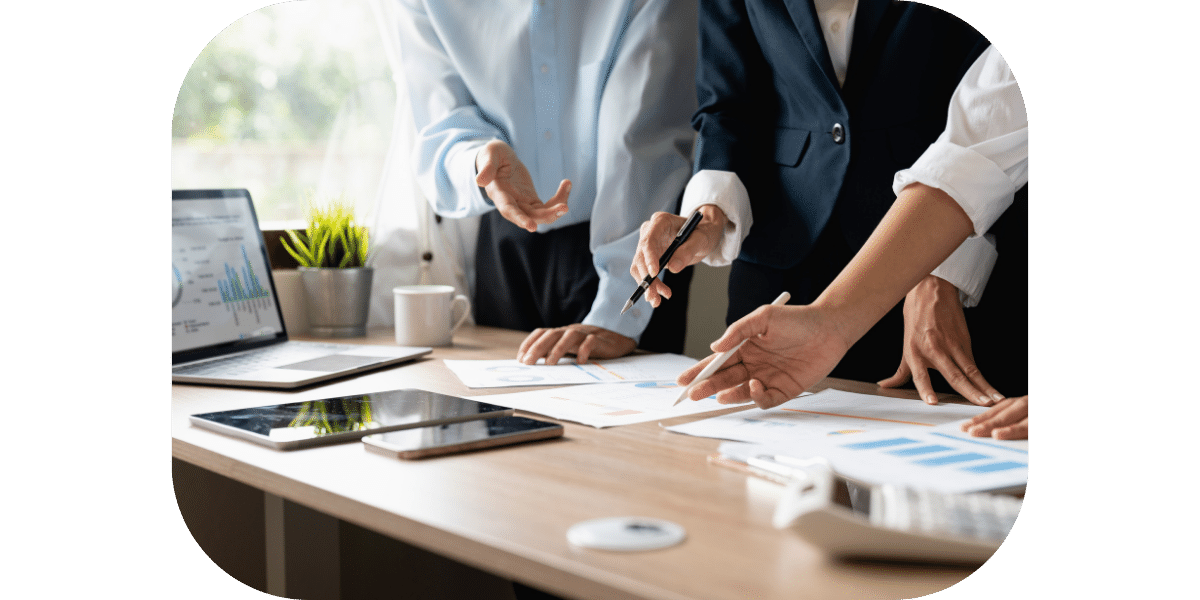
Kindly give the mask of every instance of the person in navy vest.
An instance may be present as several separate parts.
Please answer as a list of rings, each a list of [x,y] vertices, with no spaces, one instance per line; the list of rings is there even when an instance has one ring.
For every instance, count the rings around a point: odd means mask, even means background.
[[[953,132],[947,115],[957,88],[965,99],[981,92],[963,78],[991,45],[983,35],[951,14],[917,3],[868,0],[711,0],[701,2],[697,93],[700,106],[691,123],[698,132],[694,173],[685,190],[680,216],[699,210],[705,216],[691,239],[678,250],[668,268],[672,273],[701,260],[715,266],[731,263],[727,323],[733,323],[787,290],[793,304],[812,304],[858,252],[906,185],[916,183],[945,191],[962,204],[956,185],[983,178],[980,203],[993,208],[992,218],[907,292],[902,305],[895,306],[837,360],[832,376],[898,386],[911,379],[926,402],[937,403],[936,388],[950,388],[976,404],[991,405],[1007,396],[1025,394],[1027,366],[1026,157],[988,138],[988,131]],[[685,217],[659,212],[644,224],[630,273],[637,280],[657,268],[657,261]],[[980,160],[959,162],[957,139],[942,143],[940,135],[984,136],[983,147],[965,144]],[[1018,115],[1001,116],[996,128],[1025,130],[1025,110],[1017,90]],[[645,297],[655,307],[672,292],[665,284],[655,283]],[[950,165],[963,165],[957,176]]]

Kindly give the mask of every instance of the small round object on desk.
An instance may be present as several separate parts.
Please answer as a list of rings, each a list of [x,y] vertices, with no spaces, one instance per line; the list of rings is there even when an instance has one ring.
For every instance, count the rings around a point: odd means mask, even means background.
[[[680,525],[666,520],[642,517],[608,517],[580,522],[569,528],[567,534],[568,541],[574,545],[586,548],[617,551],[641,551],[665,548],[678,544],[686,538],[686,532]]]

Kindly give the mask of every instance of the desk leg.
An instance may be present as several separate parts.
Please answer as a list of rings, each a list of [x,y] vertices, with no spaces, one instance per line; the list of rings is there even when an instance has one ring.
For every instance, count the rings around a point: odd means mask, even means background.
[[[340,522],[336,518],[265,492],[264,506],[268,592],[282,597],[309,600],[339,600],[341,596],[341,577]]]
[[[281,497],[264,492],[264,513],[266,576],[266,592],[279,597],[286,597],[285,529],[284,520],[284,501]]]

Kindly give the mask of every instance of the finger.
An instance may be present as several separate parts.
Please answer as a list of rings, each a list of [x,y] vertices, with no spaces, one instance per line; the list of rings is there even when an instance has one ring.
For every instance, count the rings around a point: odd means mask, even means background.
[[[766,387],[759,379],[751,379],[746,386],[750,393],[751,398],[757,406],[763,409],[773,408],[789,400],[788,395],[781,390]]]
[[[485,187],[495,180],[498,167],[498,162],[493,158],[493,154],[486,146],[479,151],[481,155],[477,158],[481,161],[477,167],[476,185],[480,187]]]
[[[566,354],[574,351],[585,334],[577,329],[567,328],[556,343],[549,352],[546,359],[546,364],[551,365],[555,365]]]
[[[545,203],[546,208],[556,209],[560,215],[566,213],[567,207],[567,201],[573,185],[569,179],[565,179],[560,182],[555,194]]]
[[[657,275],[660,269],[659,262],[673,240],[676,233],[683,223],[682,217],[663,212],[656,212],[644,226],[648,225],[647,235],[643,236],[646,241],[646,250],[643,256],[643,266],[647,274]]]
[[[656,308],[661,305],[662,300],[671,298],[672,293],[670,287],[656,279],[648,288],[645,294],[645,298],[650,302],[652,306]]]
[[[902,358],[901,362],[895,374],[891,377],[877,382],[877,385],[884,388],[893,388],[902,386],[910,380],[911,376],[911,372],[906,361]]]
[[[716,358],[716,355],[710,355],[696,364],[682,372],[676,381],[679,386],[688,386],[702,370],[711,362]]]
[[[594,333],[589,333],[579,345],[578,349],[576,351],[576,359],[578,364],[586,364],[586,363],[599,339]]]
[[[518,350],[517,357],[518,361],[522,361],[522,357],[547,330],[543,328],[537,328],[526,337],[521,344]]]
[[[719,404],[739,404],[748,402],[753,400],[750,391],[746,385],[737,385],[739,386],[724,390],[718,393],[716,398]]]
[[[984,377],[978,368],[970,351],[959,346],[952,346],[950,350],[951,357],[960,367],[964,375],[981,393],[982,399],[988,401],[980,405],[989,405],[1004,398]]]
[[[950,356],[941,352],[936,352],[932,358],[935,367],[942,375],[956,392],[972,403],[982,406],[991,406],[995,401],[982,393],[964,373]]]
[[[992,437],[995,439],[1007,440],[1028,439],[1028,419],[1026,418],[1013,425],[997,428],[992,431]]]
[[[994,429],[1013,424],[1026,417],[1027,413],[1022,406],[1010,401],[1003,401],[977,417],[979,421],[967,429],[970,434],[976,436],[989,436]]]
[[[1006,399],[997,403],[988,410],[969,419],[961,425],[961,430],[965,432],[977,425],[986,421],[998,414],[1010,405],[1011,401]]]
[[[535,205],[529,205],[524,208],[525,214],[539,224],[549,224],[568,213],[568,207],[564,204],[560,204],[555,206]]]
[[[546,356],[562,335],[562,329],[548,329],[531,347],[524,357],[524,363],[528,365],[535,364],[538,359]]]
[[[694,399],[704,398],[741,385],[750,379],[750,373],[743,363],[738,362],[732,365],[728,363],[716,372],[711,375],[704,381],[697,384],[688,396]],[[744,399],[749,400],[748,394]]]
[[[922,361],[915,359],[909,359],[912,379],[920,398],[928,404],[933,405],[938,404],[938,399],[936,394],[933,389],[930,377],[928,373],[928,366]]]
[[[497,209],[503,217],[521,228],[531,232],[536,232],[536,223],[530,218],[526,214],[517,204],[512,196],[507,192],[500,189],[500,186],[492,185],[488,189],[488,193]]]
[[[687,267],[698,263],[715,249],[716,245],[713,241],[721,238],[713,238],[706,235],[698,235],[702,232],[697,229],[684,243],[679,246],[666,267],[671,272],[678,273]]]
[[[764,306],[759,308],[730,325],[719,339],[710,344],[710,349],[714,352],[723,352],[736,347],[741,341],[767,332],[770,312],[768,309],[776,307]]]

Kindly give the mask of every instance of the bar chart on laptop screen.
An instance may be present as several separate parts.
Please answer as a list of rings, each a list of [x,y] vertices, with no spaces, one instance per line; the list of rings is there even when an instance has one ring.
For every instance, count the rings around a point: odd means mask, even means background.
[[[194,213],[176,211],[173,217],[172,292],[172,336],[176,350],[208,344],[273,334],[281,329],[267,273],[268,266],[259,247],[258,234],[253,228],[253,220],[233,209],[226,211],[212,209],[225,208],[219,199],[217,207],[206,207],[198,202]]]

